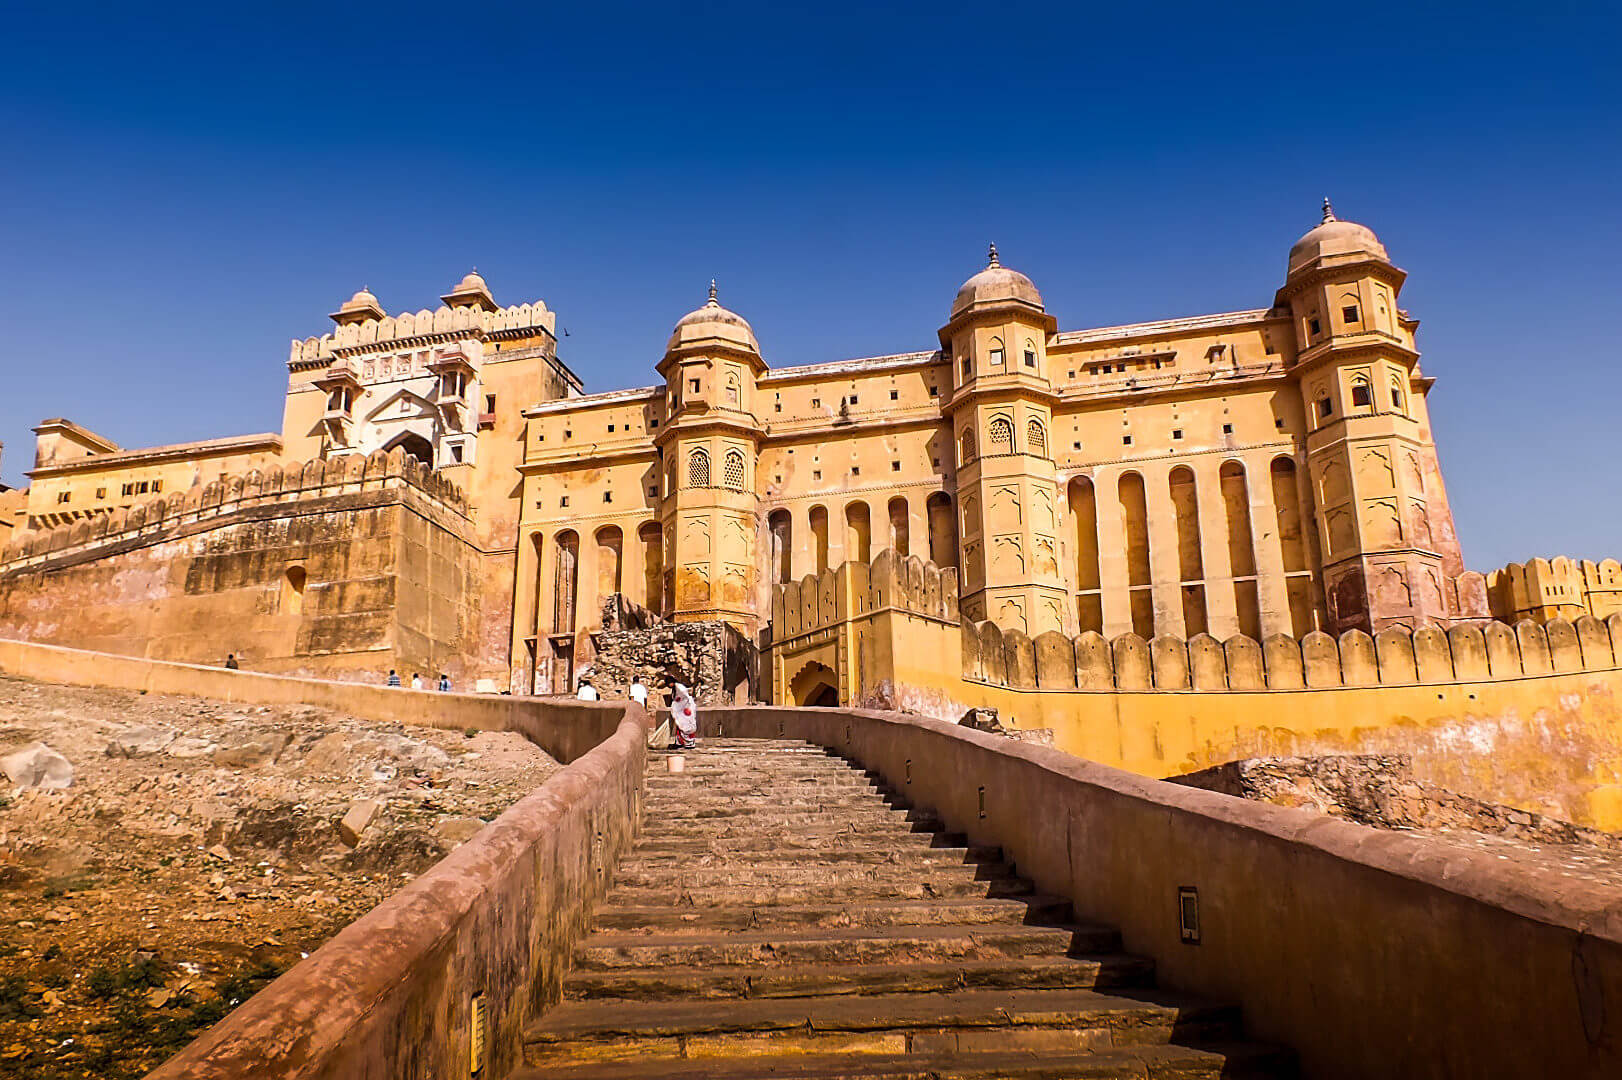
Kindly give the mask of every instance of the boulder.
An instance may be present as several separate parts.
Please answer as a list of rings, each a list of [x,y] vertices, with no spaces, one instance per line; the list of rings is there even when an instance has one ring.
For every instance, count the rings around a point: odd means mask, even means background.
[[[73,782],[74,768],[66,758],[43,743],[35,742],[17,751],[0,758],[0,769],[12,784],[19,787],[46,790],[59,790],[69,788]]]
[[[209,740],[196,737],[187,736],[177,738],[166,747],[164,752],[171,757],[182,759],[190,759],[208,756],[216,750],[217,744]]]
[[[214,751],[213,759],[216,764],[234,767],[253,768],[272,763],[286,745],[289,738],[285,731],[265,731],[247,735],[231,736]]]
[[[126,729],[113,736],[106,748],[106,756],[132,758],[162,751],[176,739],[173,729],[141,726]]]
[[[358,845],[362,834],[371,823],[382,805],[377,801],[368,799],[353,802],[339,823],[340,837],[346,845],[352,848]]]

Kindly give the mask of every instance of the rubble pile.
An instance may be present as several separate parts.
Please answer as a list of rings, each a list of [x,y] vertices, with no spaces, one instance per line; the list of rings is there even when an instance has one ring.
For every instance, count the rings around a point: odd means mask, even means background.
[[[235,1005],[466,839],[558,768],[552,759],[515,733],[448,731],[372,723],[314,708],[247,705],[0,680],[0,1021],[0,1078],[140,1077]]]

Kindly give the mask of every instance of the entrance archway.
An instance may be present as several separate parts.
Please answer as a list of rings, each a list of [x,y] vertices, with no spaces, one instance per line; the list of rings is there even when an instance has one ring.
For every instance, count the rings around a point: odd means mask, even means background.
[[[403,450],[406,456],[415,458],[422,464],[432,468],[434,464],[433,446],[428,439],[415,433],[407,432],[391,441],[384,450],[391,450],[397,447]]]
[[[813,662],[806,665],[791,681],[789,689],[793,704],[797,706],[824,707],[836,707],[840,704],[837,676],[830,668],[820,663]]]

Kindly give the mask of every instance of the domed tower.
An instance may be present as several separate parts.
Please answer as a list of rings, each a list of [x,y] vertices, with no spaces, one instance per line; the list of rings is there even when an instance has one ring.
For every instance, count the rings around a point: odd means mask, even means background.
[[[1048,376],[1047,343],[1056,326],[1033,282],[1023,274],[1002,265],[992,244],[987,267],[967,280],[957,292],[947,324],[938,332],[943,352],[950,360],[955,390],[947,405],[955,445],[961,525],[962,611],[1032,635],[1071,628],[1071,607],[1060,570],[1056,473],[1052,455],[1052,414],[1057,398]]]
[[[1431,382],[1421,376],[1413,333],[1417,326],[1396,305],[1406,274],[1392,264],[1380,239],[1364,225],[1338,219],[1326,198],[1321,222],[1298,240],[1290,250],[1285,283],[1275,303],[1290,310],[1298,340],[1295,369],[1307,418],[1307,465],[1315,504],[1329,632],[1449,622],[1462,615],[1456,588],[1463,565],[1440,474],[1424,399]]]
[[[756,469],[763,430],[754,413],[756,380],[767,369],[752,329],[746,319],[719,305],[713,280],[707,303],[677,321],[658,369],[667,386],[667,423],[653,441],[660,451],[660,513],[663,535],[665,608],[676,621],[724,620],[753,635],[761,618],[754,605],[756,520],[758,509]]]

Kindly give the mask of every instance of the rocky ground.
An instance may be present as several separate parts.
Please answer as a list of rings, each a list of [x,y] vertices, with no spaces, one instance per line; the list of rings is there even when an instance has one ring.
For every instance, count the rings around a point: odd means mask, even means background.
[[[553,760],[517,734],[460,732],[370,723],[320,709],[237,706],[206,700],[57,686],[0,677],[0,757],[42,742],[73,764],[72,785],[61,791],[15,788],[0,775],[0,1078],[117,1080],[141,1076],[278,974],[441,857],[559,768]]]

